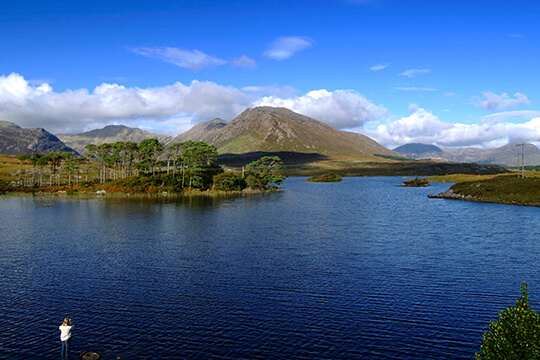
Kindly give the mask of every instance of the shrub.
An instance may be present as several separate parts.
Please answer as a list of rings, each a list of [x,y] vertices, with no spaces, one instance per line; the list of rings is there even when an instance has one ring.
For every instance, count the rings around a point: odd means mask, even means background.
[[[237,173],[227,172],[216,175],[213,177],[214,181],[214,189],[220,191],[240,191],[246,187],[246,182]]]
[[[476,360],[492,359],[509,360],[528,359],[526,360],[540,359],[540,318],[538,313],[530,308],[527,292],[527,284],[523,283],[521,287],[522,296],[516,303],[514,307],[508,307],[506,310],[498,312],[499,318],[497,321],[490,321],[489,328],[483,335],[483,341],[481,345],[481,354],[475,354]]]

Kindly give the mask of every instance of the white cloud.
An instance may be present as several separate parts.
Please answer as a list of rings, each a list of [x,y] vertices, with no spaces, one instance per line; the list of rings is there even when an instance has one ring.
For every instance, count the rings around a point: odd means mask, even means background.
[[[481,119],[483,123],[491,123],[491,124],[495,123],[506,122],[510,119],[529,119],[537,117],[540,117],[540,111],[527,111],[523,110],[521,111],[510,111],[500,112],[488,115],[485,116]]]
[[[254,86],[242,89],[224,86],[209,81],[193,81],[187,85],[177,82],[166,86],[147,88],[129,87],[112,83],[103,83],[91,91],[84,89],[66,90],[58,93],[48,84],[31,84],[20,75],[13,73],[7,76],[0,76],[0,120],[11,121],[23,127],[42,127],[54,133],[77,133],[114,124],[119,124],[146,129],[158,133],[178,134],[196,123],[219,117],[229,121],[247,108],[259,105],[285,107],[324,122],[339,129],[357,129],[388,147],[393,147],[411,142],[418,142],[449,146],[474,146],[487,147],[511,141],[525,141],[540,144],[540,111],[507,111],[485,116],[477,124],[449,123],[441,121],[439,117],[415,104],[409,105],[410,115],[397,120],[381,120],[390,115],[382,105],[376,105],[355,91],[347,90],[314,90],[302,95],[292,88]],[[377,126],[375,120],[386,122]]]
[[[61,93],[54,92],[48,84],[43,84],[37,87],[29,84],[21,75],[13,73],[8,76],[0,76],[0,119],[13,122],[23,127],[43,127],[54,133],[76,133],[120,122],[129,126],[137,126],[144,123],[163,123],[165,128],[171,128],[171,118],[188,117],[194,122],[220,117],[227,119],[232,119],[247,107],[251,106],[254,98],[235,88],[222,86],[212,82],[192,81],[188,86],[178,82],[168,86],[149,88],[126,87],[121,85],[104,83],[98,86],[91,93],[87,89],[67,90]]]
[[[68,90],[60,93],[55,92],[49,84],[31,85],[21,75],[13,73],[7,76],[0,76],[0,120],[11,121],[23,127],[43,127],[54,133],[77,133],[113,124],[122,124],[133,127],[163,129],[155,132],[171,132],[186,128],[186,121],[193,123],[210,120],[216,117],[230,120],[247,108],[261,105],[282,106],[327,123],[338,128],[353,128],[361,125],[366,121],[379,118],[388,113],[384,107],[375,105],[356,92],[348,90],[338,90],[331,92],[324,90],[311,91],[304,95],[298,96],[293,88],[272,86],[266,87],[256,86],[240,89],[229,87],[206,81],[192,81],[188,86],[179,82],[167,86],[147,88],[127,87],[122,85],[105,83],[98,86],[92,91],[86,89]],[[262,93],[271,95],[262,98]]]
[[[531,104],[526,95],[519,93],[515,93],[513,98],[509,97],[507,93],[499,95],[492,92],[483,92],[483,100],[478,97],[474,96],[472,100],[474,105],[481,108],[488,110],[505,110],[512,109],[516,107],[521,104],[527,105]]]
[[[431,72],[431,69],[409,69],[399,74],[399,75],[411,78],[416,76],[426,74]]]
[[[387,63],[379,64],[375,65],[370,68],[370,70],[375,71],[379,71],[384,69],[390,66],[391,63],[389,62],[385,62]]]
[[[416,108],[414,113],[406,117],[393,121],[389,120],[386,124],[379,125],[373,129],[364,129],[363,133],[373,138],[382,144],[390,148],[409,143],[424,143],[450,147],[463,146],[476,146],[486,148],[495,146],[501,146],[509,142],[518,141],[525,141],[540,144],[540,113],[529,113],[537,116],[523,123],[517,123],[483,121],[478,124],[447,123],[440,120],[437,116],[422,108]],[[414,110],[414,106],[409,109]]]
[[[271,59],[278,60],[283,60],[291,57],[299,51],[307,49],[313,45],[313,40],[309,38],[305,37],[280,37],[273,42],[270,46],[268,50],[263,54]]]
[[[331,92],[324,90],[319,90],[311,91],[304,95],[285,98],[270,96],[265,97],[255,103],[258,106],[267,106],[284,107],[296,112],[306,115],[340,129],[351,129],[362,125],[367,121],[380,118],[387,114],[387,110],[382,106],[378,106],[372,103],[361,95],[354,91],[348,90],[338,90]]]
[[[239,58],[234,58],[232,62],[235,66],[240,67],[254,68],[257,66],[255,60],[248,57],[244,55],[243,55]]]
[[[138,47],[129,49],[136,54],[163,61],[177,66],[196,70],[205,67],[222,65],[227,63],[226,61],[221,59],[210,56],[199,50],[187,50],[169,47]]]

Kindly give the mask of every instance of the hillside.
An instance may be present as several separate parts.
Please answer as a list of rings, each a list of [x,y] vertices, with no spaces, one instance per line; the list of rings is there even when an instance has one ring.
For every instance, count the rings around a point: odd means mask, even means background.
[[[418,143],[410,143],[398,147],[393,150],[409,158],[414,159],[435,159],[440,158],[443,154],[443,150],[435,145],[431,145]]]
[[[517,166],[517,159],[520,152],[516,145],[519,143],[511,143],[501,147],[490,149],[484,149],[467,147],[459,148],[447,148],[424,144],[407,144],[394,149],[396,152],[413,159],[425,159],[442,160],[456,162],[460,162],[494,164],[509,166]],[[525,143],[524,154],[525,152],[525,165],[540,165],[540,150],[532,144]]]
[[[536,206],[540,206],[540,177],[530,176],[523,179],[514,176],[502,176],[492,177],[480,180],[472,181],[458,182],[442,193],[429,195],[430,198],[438,198],[479,202],[486,202],[517,205]]]
[[[216,146],[221,154],[227,153],[240,154],[254,152],[289,152],[344,157],[354,159],[373,160],[373,154],[393,155],[398,156],[399,154],[384,147],[366,136],[355,133],[337,130],[330,126],[319,121],[284,108],[258,107],[247,109],[229,123],[219,119],[199,124],[188,131],[172,139],[169,143],[181,142],[189,140],[205,142]]]
[[[0,154],[21,155],[27,153],[38,153],[45,154],[59,151],[74,152],[75,150],[67,146],[56,136],[41,128],[23,128],[11,122],[4,121],[0,121]]]
[[[86,153],[85,146],[91,144],[99,145],[105,143],[113,143],[121,141],[126,142],[133,142],[138,143],[149,138],[156,138],[163,143],[169,140],[170,136],[154,134],[146,131],[121,125],[113,125],[102,128],[75,135],[63,134],[57,136],[66,144],[75,149],[82,154]]]

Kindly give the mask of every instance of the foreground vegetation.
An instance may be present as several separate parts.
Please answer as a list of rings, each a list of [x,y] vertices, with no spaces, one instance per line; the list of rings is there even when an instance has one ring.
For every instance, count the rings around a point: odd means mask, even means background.
[[[217,151],[215,147],[202,142],[188,142],[173,144],[165,149],[157,139],[146,139],[139,144],[128,142],[118,142],[113,144],[87,145],[86,157],[77,157],[71,152],[58,152],[47,154],[26,154],[16,157],[19,163],[15,166],[13,157],[4,157],[0,159],[0,170],[8,170],[10,176],[0,178],[0,192],[64,192],[69,194],[99,192],[112,193],[138,193],[189,192],[205,190],[224,191],[242,191],[248,189],[252,191],[262,191],[271,189],[282,183],[286,177],[283,172],[281,159],[276,156],[264,156],[245,165],[240,172],[225,172],[221,166],[216,163]]]
[[[540,206],[540,177],[532,175],[523,178],[519,178],[515,175],[505,175],[490,177],[486,177],[480,180],[459,182],[450,187],[447,191],[437,195],[430,195],[430,197],[435,197],[449,199],[465,200],[469,201],[534,206]]]
[[[475,355],[476,360],[498,359],[505,360],[525,360],[540,359],[540,317],[537,311],[533,310],[529,305],[528,288],[526,282],[521,285],[521,297],[516,302],[514,307],[510,307],[498,313],[499,317],[498,321],[491,321],[488,329],[483,335],[483,340],[481,346],[481,353]]]

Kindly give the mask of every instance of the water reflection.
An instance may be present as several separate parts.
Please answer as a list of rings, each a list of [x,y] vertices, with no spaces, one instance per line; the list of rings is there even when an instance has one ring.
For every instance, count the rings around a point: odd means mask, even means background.
[[[538,216],[540,209],[428,199],[426,194],[446,189],[446,184],[434,189],[395,188],[402,178],[347,178],[340,184],[309,184],[293,178],[286,181],[283,192],[240,197],[57,199],[47,207],[40,198],[1,198],[0,274],[0,358],[29,358],[57,356],[57,321],[68,315],[78,321],[74,350],[95,349],[110,358],[148,359],[325,358],[438,359],[443,358],[470,359],[478,349],[482,332],[498,310],[513,304],[519,295],[519,283],[528,281],[532,307],[539,303],[540,272],[532,265],[540,256]]]

